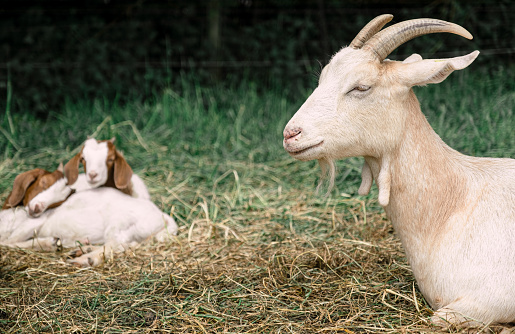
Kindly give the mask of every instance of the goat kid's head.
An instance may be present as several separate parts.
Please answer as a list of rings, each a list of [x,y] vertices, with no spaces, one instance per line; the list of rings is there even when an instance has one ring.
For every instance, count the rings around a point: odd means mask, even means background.
[[[450,32],[472,40],[472,35],[463,28],[452,23],[434,19],[418,19],[401,22],[380,31],[384,25],[392,19],[393,15],[381,15],[365,26],[348,47],[341,49],[322,70],[317,87],[285,127],[283,146],[292,157],[301,160],[319,159],[322,163],[353,156],[368,156],[379,157],[383,153],[396,147],[401,139],[401,135],[411,106],[417,102],[410,87],[442,82],[451,72],[467,67],[480,53],[475,51],[465,56],[447,59],[434,59],[422,60],[421,56],[414,54],[402,62],[384,59],[398,46],[411,39],[421,35],[440,32]]]
[[[113,183],[111,186],[121,189],[125,189],[129,186],[132,175],[132,170],[126,161],[121,152],[117,151],[114,144],[114,139],[99,141],[93,138],[89,138],[84,144],[80,152],[71,159],[65,166],[65,175],[69,185],[74,184],[78,178],[79,168],[79,164],[82,163],[88,184],[93,188],[99,187],[108,183]]]
[[[65,186],[66,182],[63,172],[62,162],[54,172],[50,172],[39,168],[19,174],[14,181],[12,190],[4,204],[3,209],[10,208],[23,205],[27,207],[30,216],[37,217],[48,208],[52,208],[60,205],[71,193],[71,189]]]

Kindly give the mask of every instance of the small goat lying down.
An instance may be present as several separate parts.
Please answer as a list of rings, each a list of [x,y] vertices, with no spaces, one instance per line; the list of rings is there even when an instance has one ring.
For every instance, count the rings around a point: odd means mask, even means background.
[[[319,159],[324,170],[329,170],[331,182],[334,178],[334,160],[361,155],[365,158],[359,195],[367,194],[374,179],[379,189],[379,203],[383,206],[401,241],[421,292],[436,311],[431,320],[438,325],[478,326],[482,324],[515,322],[515,159],[477,158],[463,155],[446,145],[433,130],[422,112],[412,87],[441,82],[455,70],[465,69],[480,53],[475,51],[467,55],[448,59],[424,59],[416,53],[403,61],[390,61],[385,59],[392,51],[405,42],[420,35],[439,32],[449,32],[471,39],[470,33],[458,25],[434,19],[416,19],[395,24],[381,31],[382,27],[392,19],[392,15],[382,15],[368,23],[349,45],[336,53],[322,71],[318,86],[285,127],[283,146],[292,157],[301,160]]]
[[[104,258],[110,258],[113,254],[135,246],[139,243],[151,237],[162,243],[177,233],[177,226],[173,218],[159,210],[150,200],[134,198],[108,186],[95,189],[85,190],[73,195],[59,207],[45,212],[36,218],[29,218],[25,211],[20,207],[0,211],[0,244],[12,247],[29,248],[51,251],[63,247],[67,248],[81,246],[70,254],[76,257],[68,260],[68,262],[80,266],[96,266],[104,262]]]
[[[82,163],[86,180],[90,188],[94,188],[104,186],[116,188],[133,197],[139,198],[150,199],[150,196],[146,187],[142,180],[134,173],[121,152],[117,150],[114,144],[114,139],[99,141],[93,138],[89,138],[84,144],[80,152],[73,157],[64,167],[64,172],[69,185],[73,186],[79,176],[79,164]]]

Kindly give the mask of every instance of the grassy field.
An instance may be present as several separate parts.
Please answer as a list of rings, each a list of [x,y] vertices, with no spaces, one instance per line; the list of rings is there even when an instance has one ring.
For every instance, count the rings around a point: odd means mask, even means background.
[[[163,333],[359,333],[366,332],[417,333],[434,331],[427,321],[432,312],[418,289],[394,231],[377,202],[377,188],[367,197],[357,196],[361,158],[354,158],[339,162],[336,186],[328,196],[314,192],[320,175],[316,162],[300,162],[292,159],[282,150],[282,129],[310,92],[295,97],[287,88],[263,87],[246,81],[230,86],[202,87],[185,75],[182,87],[157,92],[153,101],[121,105],[114,101],[65,101],[62,109],[50,114],[47,120],[34,119],[24,113],[7,111],[0,121],[0,196],[4,200],[16,174],[37,167],[54,170],[60,161],[69,160],[88,135],[101,139],[117,137],[116,143],[136,172],[146,181],[153,199],[163,210],[175,218],[180,227],[176,240],[168,244],[145,244],[117,256],[113,261],[95,269],[77,269],[66,264],[62,254],[0,248],[0,331],[7,333],[50,332]],[[455,74],[442,84],[415,89],[423,108],[434,128],[450,146],[466,154],[515,158],[515,76],[507,68],[482,70],[473,67]]]

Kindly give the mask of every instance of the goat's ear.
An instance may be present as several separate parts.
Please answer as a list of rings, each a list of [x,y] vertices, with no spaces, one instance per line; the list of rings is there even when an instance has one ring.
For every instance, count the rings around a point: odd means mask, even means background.
[[[429,59],[423,60],[413,55],[407,58],[399,67],[399,71],[398,73],[403,83],[410,87],[415,86],[419,86],[434,83],[439,83],[446,79],[454,70],[460,70],[465,68],[475,60],[479,53],[479,51],[476,51],[464,56],[446,59]]]
[[[62,173],[64,173],[64,167],[62,162],[61,161],[58,167],[57,170],[58,171]]]
[[[71,185],[75,183],[78,177],[79,169],[79,164],[81,160],[82,156],[82,150],[78,153],[71,159],[68,162],[64,167],[64,174],[67,180],[67,185]]]
[[[114,137],[112,137],[112,138],[107,141],[109,141],[114,144],[116,138]]]
[[[133,172],[131,168],[123,156],[121,152],[117,151],[116,152],[114,164],[114,182],[117,189],[124,189],[128,187],[130,183],[132,176]]]
[[[46,173],[46,171],[38,168],[33,170],[22,173],[17,176],[16,177],[13,184],[13,188],[6,201],[3,207],[15,207],[21,203],[29,186],[37,179],[37,177]]]
[[[423,58],[418,54],[415,53],[413,54],[405,59],[406,60],[402,61],[403,64],[407,64],[417,62],[422,60]]]

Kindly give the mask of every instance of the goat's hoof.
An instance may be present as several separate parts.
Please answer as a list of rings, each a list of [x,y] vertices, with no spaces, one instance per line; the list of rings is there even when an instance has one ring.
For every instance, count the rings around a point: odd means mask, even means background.
[[[85,253],[81,250],[83,249],[75,249],[77,250],[73,250],[69,252],[68,252],[67,256],[71,259],[79,257],[83,255]]]
[[[79,247],[78,249],[70,251],[68,254],[68,257],[71,258],[76,258],[88,253],[90,253],[93,251],[93,247]]]
[[[66,262],[72,265],[77,268],[86,268],[90,267],[89,263],[82,260],[72,259],[70,259]]]
[[[431,318],[432,324],[445,330],[452,329],[476,329],[480,327],[484,326],[484,324],[480,322],[465,316],[459,312],[447,307],[437,310]]]
[[[61,239],[57,237],[54,238],[54,243],[56,248],[56,252],[61,252],[63,251],[63,247]]]

